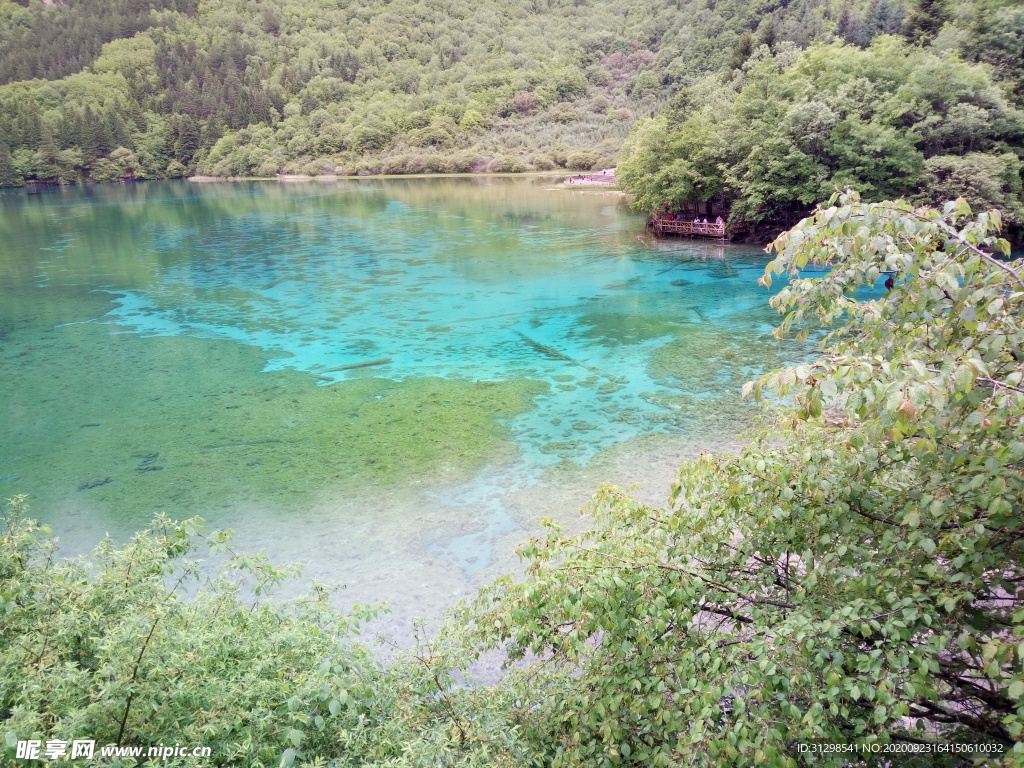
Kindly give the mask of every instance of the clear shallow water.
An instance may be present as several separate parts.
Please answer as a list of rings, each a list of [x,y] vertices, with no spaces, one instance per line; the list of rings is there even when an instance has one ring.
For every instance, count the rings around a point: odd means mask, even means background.
[[[760,253],[710,246],[654,252],[621,236],[634,230],[637,222],[613,201],[589,210],[589,226],[551,214],[544,225],[518,222],[513,214],[496,221],[390,199],[371,216],[350,216],[343,207],[352,193],[310,200],[307,210],[240,215],[217,221],[203,231],[154,231],[152,249],[169,262],[158,283],[143,291],[119,291],[104,321],[144,336],[184,336],[230,340],[282,355],[269,361],[265,370],[295,369],[315,375],[322,386],[366,375],[401,381],[418,376],[490,381],[527,379],[545,382],[527,412],[507,422],[525,464],[542,468],[563,459],[586,461],[602,449],[637,433],[685,428],[658,397],[687,391],[699,396],[712,394],[716,383],[757,375],[757,366],[740,364],[694,382],[673,368],[651,370],[652,353],[694,326],[720,325],[757,339],[770,330],[772,317],[763,313],[764,293],[751,288],[763,268]],[[380,195],[381,187],[368,185],[353,196]],[[201,259],[184,261],[178,254],[198,248]]]
[[[324,574],[371,545],[354,530],[374,519],[394,537],[408,536],[417,555],[470,576],[488,566],[495,540],[550,510],[510,509],[509,494],[525,492],[559,469],[586,466],[602,453],[652,432],[695,442],[736,435],[753,413],[737,396],[743,382],[797,354],[770,339],[777,318],[756,282],[768,257],[760,249],[679,241],[653,243],[618,194],[564,190],[540,178],[451,178],[294,183],[113,185],[0,195],[0,382],[4,389],[4,439],[0,449],[0,494],[29,493],[35,512],[84,549],[106,530],[122,533],[142,527],[156,509],[181,517],[194,514],[243,530],[283,531],[313,525],[306,537],[329,538],[321,564]],[[415,525],[407,516],[426,505],[438,512]]]

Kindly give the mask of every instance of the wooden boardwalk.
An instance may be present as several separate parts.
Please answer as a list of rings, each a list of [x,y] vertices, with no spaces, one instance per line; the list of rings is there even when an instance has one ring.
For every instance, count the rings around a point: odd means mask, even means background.
[[[655,215],[652,219],[652,227],[656,235],[673,234],[696,237],[704,237],[725,240],[727,236],[725,223],[699,223],[691,221],[683,221],[668,219],[663,216]]]

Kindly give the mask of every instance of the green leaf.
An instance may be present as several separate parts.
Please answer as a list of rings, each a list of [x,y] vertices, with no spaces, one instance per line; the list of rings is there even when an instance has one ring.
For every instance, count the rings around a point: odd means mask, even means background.
[[[955,386],[958,391],[967,391],[973,387],[975,376],[975,372],[973,368],[966,363],[957,367],[953,375]]]

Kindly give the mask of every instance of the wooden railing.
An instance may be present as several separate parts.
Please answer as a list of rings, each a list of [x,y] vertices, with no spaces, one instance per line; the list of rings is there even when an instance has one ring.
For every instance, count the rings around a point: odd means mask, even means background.
[[[726,234],[726,228],[724,223],[700,223],[689,221],[674,220],[656,216],[653,222],[654,229],[658,234],[667,233],[725,238]]]

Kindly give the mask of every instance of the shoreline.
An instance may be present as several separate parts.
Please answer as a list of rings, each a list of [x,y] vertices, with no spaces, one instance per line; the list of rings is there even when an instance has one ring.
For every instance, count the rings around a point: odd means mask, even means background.
[[[312,175],[306,174],[280,174],[272,177],[262,176],[212,176],[198,174],[182,179],[191,183],[246,182],[268,182],[272,181],[287,182],[322,181],[326,182],[371,179],[427,179],[450,178],[537,178],[565,179],[565,170],[557,171],[504,172],[488,173],[471,173],[377,174],[353,175],[331,174]],[[557,183],[560,188],[569,189],[579,188],[589,190],[599,189],[624,195],[628,194],[615,183],[581,181],[570,183],[563,180]]]
[[[359,175],[325,174],[316,175],[300,174],[281,174],[274,176],[251,177],[245,176],[220,176],[196,175],[181,179],[193,183],[272,181],[286,182],[303,181],[329,181],[375,179],[414,179],[437,178],[490,178],[494,177],[509,178],[547,177],[558,178],[564,176],[564,171],[529,171],[529,172],[463,173],[386,174],[369,174]]]

